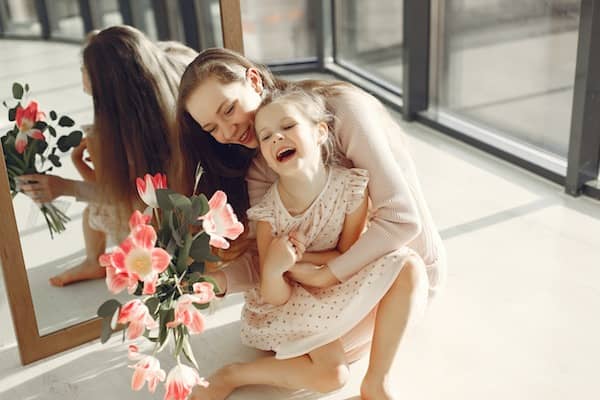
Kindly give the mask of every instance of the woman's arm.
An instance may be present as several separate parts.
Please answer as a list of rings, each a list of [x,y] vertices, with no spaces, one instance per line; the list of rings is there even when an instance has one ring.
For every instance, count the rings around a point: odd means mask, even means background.
[[[45,203],[50,202],[60,196],[75,196],[78,201],[91,202],[97,201],[99,195],[96,185],[88,182],[66,179],[55,175],[47,174],[33,174],[31,175],[23,175],[19,177],[19,186],[21,190],[35,201],[39,203]]]
[[[262,299],[267,303],[275,305],[285,304],[291,296],[291,286],[284,277],[285,272],[294,265],[296,259],[294,251],[286,236],[283,238],[273,238],[270,224],[264,221],[258,221],[256,229],[260,271],[260,291]]]
[[[328,264],[331,271],[340,281],[345,281],[366,265],[386,254],[410,243],[421,232],[421,220],[416,201],[407,178],[416,180],[409,155],[405,148],[392,145],[401,144],[403,132],[380,102],[360,89],[352,88],[344,88],[340,94],[328,99],[336,114],[335,138],[342,153],[358,168],[366,169],[370,176],[368,187],[374,211],[368,230],[345,252]]]

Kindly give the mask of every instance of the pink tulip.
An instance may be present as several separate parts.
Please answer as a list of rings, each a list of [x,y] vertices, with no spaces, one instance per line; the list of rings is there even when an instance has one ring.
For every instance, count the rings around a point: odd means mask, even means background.
[[[140,299],[135,299],[128,302],[122,306],[119,312],[117,323],[122,324],[130,323],[127,332],[127,337],[131,340],[138,338],[143,334],[145,329],[155,329],[159,324],[152,318],[146,305]]]
[[[167,376],[166,384],[166,392],[164,400],[185,400],[192,390],[194,386],[199,385],[207,387],[209,383],[199,376],[195,369],[192,368],[185,365],[179,364],[172,369]]]
[[[155,293],[158,277],[169,265],[171,257],[163,248],[154,248],[157,238],[156,232],[152,226],[144,224],[145,218],[137,210],[129,221],[133,229],[129,237],[124,241],[111,253],[102,255],[99,260],[100,264],[107,267],[107,285],[115,294],[127,287],[131,293],[136,290],[133,282],[144,281],[144,294],[151,294]]]
[[[138,391],[142,389],[146,380],[148,383],[148,390],[152,393],[154,393],[159,381],[161,382],[165,380],[165,371],[161,369],[159,360],[152,356],[142,354],[138,352],[137,346],[131,345],[129,348],[129,358],[133,360],[140,360],[135,364],[128,367],[135,369],[132,379],[131,386],[133,391]]]
[[[153,176],[149,174],[145,174],[144,179],[138,178],[136,180],[136,186],[139,194],[144,203],[153,208],[157,208],[159,207],[156,195],[156,189],[163,189],[167,188],[167,178],[165,174],[158,173]]]
[[[15,143],[15,147],[18,153],[22,154],[27,146],[28,142],[28,137],[39,140],[45,140],[43,133],[38,129],[33,128],[36,122],[42,119],[44,115],[37,110],[38,106],[36,102],[32,100],[26,108],[22,108],[21,106],[17,107],[16,112],[16,124],[19,130],[19,132],[16,137]]]
[[[205,215],[199,218],[203,221],[203,229],[210,237],[210,245],[218,248],[225,249],[229,248],[229,242],[225,239],[234,240],[243,232],[244,228],[243,224],[239,222],[232,208],[227,202],[227,197],[225,193],[217,190],[208,202],[210,209]]]
[[[208,282],[198,282],[193,284],[193,288],[194,296],[199,299],[199,303],[203,304],[208,303],[216,296],[214,291],[214,287],[212,283]]]
[[[205,323],[203,315],[200,312],[193,304],[194,303],[202,304],[203,299],[194,295],[186,294],[179,297],[176,302],[174,320],[166,324],[167,327],[174,328],[182,324],[186,326],[191,334],[198,334],[204,331]]]
[[[149,223],[152,217],[151,215],[145,215],[140,212],[141,211],[135,210],[132,214],[129,220],[129,226],[132,231],[138,226],[141,225],[145,225]]]

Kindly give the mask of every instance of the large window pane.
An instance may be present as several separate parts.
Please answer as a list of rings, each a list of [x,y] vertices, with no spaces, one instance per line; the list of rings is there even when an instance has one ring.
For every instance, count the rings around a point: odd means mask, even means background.
[[[251,59],[262,63],[298,61],[316,57],[316,46],[314,14],[308,12],[310,0],[289,0],[284,2],[276,0],[242,0],[241,5],[245,54]]]
[[[46,0],[46,6],[48,10],[51,32],[52,37],[72,38],[77,39],[83,38],[84,34],[84,30],[83,21],[80,14],[79,4],[77,0]]]
[[[336,61],[343,65],[359,68],[369,74],[390,82],[400,90],[402,82],[403,12],[403,1],[393,0],[378,1],[366,0],[335,0],[335,19]]]
[[[5,32],[9,34],[32,36],[41,35],[41,28],[35,6],[34,0],[0,0],[0,16],[2,20]]]
[[[566,158],[569,137],[580,6],[580,0],[448,0],[440,3],[443,8],[439,9],[438,64],[437,104],[439,110],[450,114],[475,125],[528,145]]]
[[[122,18],[117,0],[103,0],[98,3],[100,10],[102,21],[102,27],[106,27],[123,24],[123,20]]]

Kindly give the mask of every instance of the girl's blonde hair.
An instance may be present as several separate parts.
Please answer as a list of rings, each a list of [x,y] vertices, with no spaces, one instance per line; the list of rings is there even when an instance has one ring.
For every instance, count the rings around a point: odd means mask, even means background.
[[[263,99],[257,111],[257,115],[260,109],[274,103],[285,103],[293,106],[311,122],[315,125],[322,123],[326,124],[328,132],[326,141],[321,146],[323,163],[326,165],[338,164],[340,160],[340,154],[335,145],[332,132],[334,128],[335,116],[327,109],[327,105],[323,96],[316,92],[303,89],[300,85],[289,84],[287,88],[271,90]]]

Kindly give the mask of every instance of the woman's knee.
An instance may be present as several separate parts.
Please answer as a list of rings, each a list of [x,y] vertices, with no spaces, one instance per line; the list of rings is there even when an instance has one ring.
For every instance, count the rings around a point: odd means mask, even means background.
[[[402,269],[393,284],[391,290],[396,291],[400,291],[406,294],[415,295],[422,292],[426,294],[427,292],[429,283],[425,265],[421,258],[417,256],[411,256],[405,263]]]

